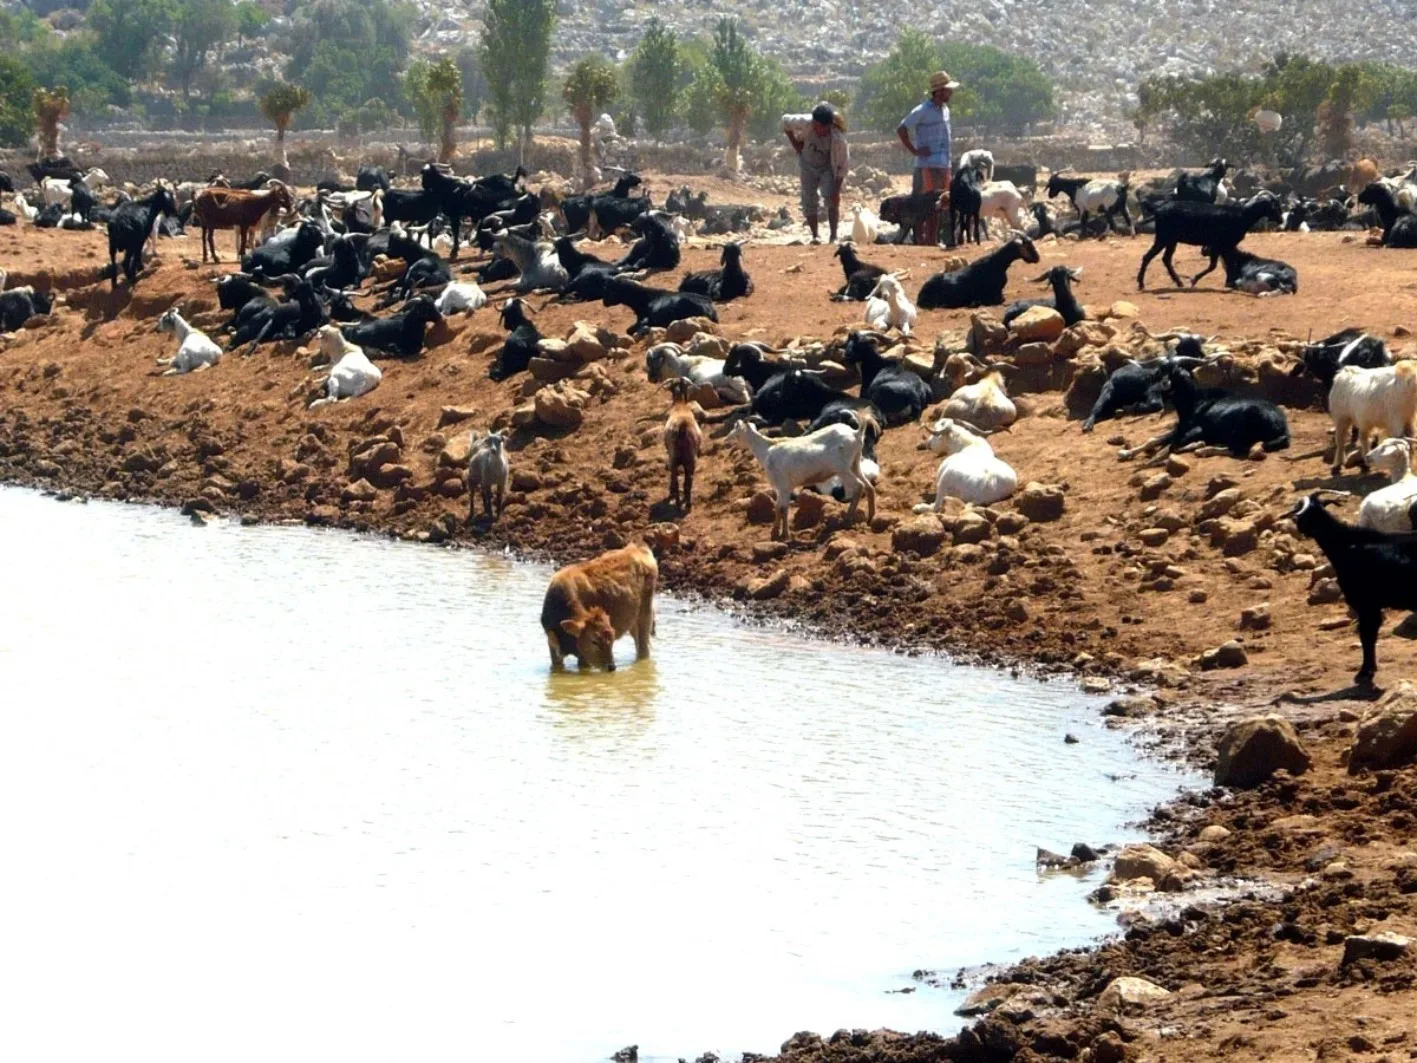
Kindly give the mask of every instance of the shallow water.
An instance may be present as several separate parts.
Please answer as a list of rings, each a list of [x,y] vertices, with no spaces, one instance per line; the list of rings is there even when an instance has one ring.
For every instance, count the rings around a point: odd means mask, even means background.
[[[645,1058],[772,1050],[796,1030],[848,1027],[955,1030],[958,995],[912,986],[910,973],[1044,953],[1115,929],[1082,899],[1094,881],[1034,873],[1034,849],[1136,837],[1124,824],[1189,779],[1137,757],[1072,686],[1025,682],[932,659],[810,643],[662,597],[654,661],[632,665],[633,643],[620,642],[618,673],[551,675],[537,616],[548,570],[470,551],[442,551],[301,528],[192,527],[172,511],[104,504],[59,504],[29,492],[0,488],[0,547],[6,560],[0,628],[0,820],[5,847],[0,976],[6,1000],[0,1058],[34,1061],[129,1056],[160,1060],[598,1060],[633,1042]]]

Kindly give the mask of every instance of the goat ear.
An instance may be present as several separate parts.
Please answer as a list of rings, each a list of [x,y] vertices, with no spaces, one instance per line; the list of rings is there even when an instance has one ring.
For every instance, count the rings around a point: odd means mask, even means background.
[[[585,627],[585,618],[568,618],[561,621],[559,627],[566,633],[578,639]]]

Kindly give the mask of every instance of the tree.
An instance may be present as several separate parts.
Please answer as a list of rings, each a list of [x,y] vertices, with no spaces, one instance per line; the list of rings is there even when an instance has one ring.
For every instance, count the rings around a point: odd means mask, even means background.
[[[436,134],[440,137],[439,162],[449,162],[456,153],[456,125],[463,108],[462,74],[452,58],[444,56],[435,63],[423,60],[413,63],[405,76],[405,91],[417,114],[423,134],[430,139]]]
[[[171,30],[176,14],[172,0],[94,0],[88,9],[87,24],[95,33],[95,46],[99,57],[121,77],[132,80],[146,74],[151,65],[158,42]]]
[[[61,85],[53,89],[35,88],[32,95],[32,105],[34,118],[39,128],[41,158],[53,158],[58,156],[59,126],[70,113],[69,89]]]
[[[862,78],[859,99],[866,120],[873,129],[885,133],[893,133],[907,113],[923,100],[931,73],[940,68],[938,50],[933,39],[920,30],[906,29],[900,35],[890,53],[867,70]]]
[[[265,10],[252,0],[244,0],[233,7],[236,25],[235,30],[238,41],[259,37],[264,33],[271,19]]]
[[[276,163],[288,171],[288,159],[285,146],[285,136],[295,113],[309,104],[312,94],[305,88],[282,82],[271,86],[260,98],[260,108],[263,115],[276,127]]]
[[[726,162],[730,170],[740,169],[740,147],[743,134],[757,99],[761,94],[764,71],[763,63],[739,31],[737,19],[721,18],[716,25],[708,60],[703,75],[712,78],[711,94],[726,128],[727,140]]]
[[[23,63],[9,56],[0,55],[0,147],[20,148],[26,145],[33,131],[34,125],[33,97],[34,83]]]
[[[656,17],[652,17],[647,24],[644,36],[629,61],[630,87],[647,131],[653,137],[662,137],[671,127],[682,92],[681,71],[684,65],[677,36]]]
[[[591,127],[599,114],[615,100],[618,92],[617,73],[613,65],[597,52],[578,60],[563,85],[562,95],[580,129],[580,161],[583,184],[588,188],[592,184]]]
[[[25,51],[25,60],[35,83],[42,86],[68,86],[71,109],[76,114],[97,113],[109,105],[127,106],[131,99],[131,84],[121,77],[100,58],[91,35],[73,34],[61,41],[48,41]]]
[[[809,105],[807,100],[791,82],[779,63],[773,59],[760,57],[758,83],[752,99],[751,112],[747,125],[748,133],[756,140],[769,140],[780,133],[780,116],[785,113],[804,111]]]
[[[523,163],[533,124],[545,110],[551,34],[556,19],[556,0],[487,0],[480,52],[481,63],[487,82],[494,132],[499,147],[505,147],[513,128],[519,132],[519,152]]]
[[[469,122],[476,119],[487,96],[487,83],[483,71],[478,49],[473,46],[463,46],[456,55],[455,62],[461,75],[463,99],[462,114]]]
[[[314,0],[299,7],[291,25],[290,59],[285,69],[285,80],[308,87],[315,105],[315,115],[324,121],[360,108],[368,98],[393,96],[399,104],[400,73],[408,60],[413,13],[411,6],[386,0]]]
[[[1327,158],[1342,158],[1352,146],[1353,114],[1366,106],[1368,98],[1374,94],[1372,85],[1358,66],[1350,64],[1338,68],[1327,95],[1316,111],[1324,152]]]
[[[192,79],[206,63],[208,53],[230,40],[237,30],[237,16],[230,0],[187,0],[178,7],[173,29],[174,46],[170,70],[180,86],[184,99],[190,99]]]

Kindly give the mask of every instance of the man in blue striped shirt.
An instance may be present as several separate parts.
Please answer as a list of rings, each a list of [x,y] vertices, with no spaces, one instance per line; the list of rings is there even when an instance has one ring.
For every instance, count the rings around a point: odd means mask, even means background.
[[[915,194],[927,192],[948,192],[951,175],[951,121],[948,103],[958,84],[944,70],[931,75],[929,99],[916,106],[902,121],[897,131],[901,144],[916,158],[911,191]],[[937,243],[937,219],[933,214],[922,226],[922,236],[929,243]]]

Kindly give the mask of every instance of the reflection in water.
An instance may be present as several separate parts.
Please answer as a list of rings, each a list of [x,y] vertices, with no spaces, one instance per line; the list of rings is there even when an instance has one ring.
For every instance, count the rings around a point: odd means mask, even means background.
[[[26,492],[0,489],[0,550],[9,558],[0,620],[0,832],[6,843],[5,963],[26,976],[7,990],[0,1060],[99,1059],[136,1044],[150,1060],[594,1060],[636,1042],[644,1059],[773,1050],[796,1029],[955,1027],[952,993],[894,994],[918,967],[939,969],[1048,951],[1116,928],[1082,899],[1094,882],[1034,873],[1034,848],[1120,840],[1125,824],[1183,780],[1135,757],[1075,689],[740,627],[718,612],[661,598],[654,661],[636,663],[627,638],[617,673],[551,673],[538,616],[549,570],[467,552],[429,550],[301,528],[194,527],[170,512],[107,504],[60,505]]]

